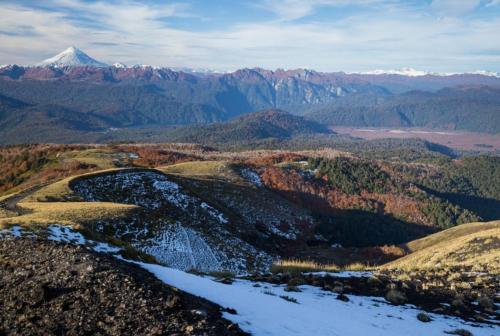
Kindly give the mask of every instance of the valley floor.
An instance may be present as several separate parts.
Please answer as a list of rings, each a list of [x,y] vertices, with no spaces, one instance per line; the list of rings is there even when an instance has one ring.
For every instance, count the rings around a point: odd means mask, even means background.
[[[479,133],[473,132],[444,130],[440,131],[433,129],[409,128],[403,128],[391,129],[393,128],[359,127],[336,126],[330,128],[335,132],[342,134],[346,134],[368,140],[391,138],[403,139],[412,138],[418,138],[443,145],[458,150],[488,152],[500,151],[500,135],[496,134]]]

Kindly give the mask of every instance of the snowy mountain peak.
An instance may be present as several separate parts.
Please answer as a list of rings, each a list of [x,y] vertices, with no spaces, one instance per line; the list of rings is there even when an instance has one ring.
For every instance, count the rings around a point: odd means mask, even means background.
[[[92,58],[78,48],[72,46],[51,58],[45,60],[38,64],[38,66],[52,66],[56,67],[75,66],[88,66],[103,67],[107,67],[107,64],[98,61]]]
[[[407,67],[404,68],[392,70],[381,70],[379,69],[362,73],[362,74],[371,75],[381,75],[385,74],[392,75],[399,75],[413,77],[432,75],[433,73],[422,71]]]
[[[470,72],[470,74],[474,74],[478,75],[494,77],[500,78],[500,73],[498,72],[489,71],[481,70],[476,70],[478,71]]]
[[[413,68],[406,67],[401,69],[389,70],[382,70],[380,69],[366,72],[362,72],[359,74],[368,75],[396,75],[412,77],[429,76],[442,76],[465,75],[479,75],[484,76],[495,77],[500,78],[500,73],[489,71],[480,70],[471,72],[453,72],[449,73],[437,72],[431,72],[413,69]]]
[[[116,62],[118,63],[114,63],[112,66],[115,68],[125,69],[128,68],[127,65],[123,64],[125,63]]]

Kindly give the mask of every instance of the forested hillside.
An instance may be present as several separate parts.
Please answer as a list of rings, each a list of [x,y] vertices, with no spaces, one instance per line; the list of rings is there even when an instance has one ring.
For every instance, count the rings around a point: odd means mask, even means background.
[[[499,112],[499,86],[495,77],[475,76],[451,78],[438,85],[439,91],[432,86],[426,91],[390,90],[375,78],[338,73],[326,74],[307,70],[271,71],[260,69],[243,69],[232,73],[202,76],[151,67],[116,68],[74,67],[27,67],[9,66],[0,68],[0,143],[7,144],[43,142],[73,143],[82,141],[103,142],[124,138],[148,142],[173,126],[222,122],[231,120],[241,115],[265,109],[282,109],[308,118],[329,126],[336,125],[402,127],[420,127],[498,133],[500,129]],[[418,88],[423,80],[407,78],[406,81],[395,81],[400,84],[419,81]],[[448,83],[453,86],[443,88],[441,84]]]
[[[397,95],[379,96],[381,95],[362,94],[343,97],[334,102],[321,107],[314,107],[305,114],[308,118],[330,125],[338,125],[384,127],[421,127],[496,133],[500,133],[500,89],[496,88],[480,86],[481,87],[459,87],[442,89],[436,92],[414,91]]]

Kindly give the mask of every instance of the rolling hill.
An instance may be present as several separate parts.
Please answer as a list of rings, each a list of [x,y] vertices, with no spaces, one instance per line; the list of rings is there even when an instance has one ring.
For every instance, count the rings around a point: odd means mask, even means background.
[[[406,256],[383,266],[387,268],[408,268],[410,269],[442,267],[465,266],[480,267],[484,266],[489,272],[499,274],[500,272],[500,221],[493,221],[484,223],[473,223],[463,224],[405,244],[406,247],[410,253]]]
[[[318,123],[288,113],[280,110],[265,110],[247,114],[236,118],[228,122],[215,124],[204,126],[188,126],[177,129],[171,132],[171,139],[177,142],[190,142],[202,144],[230,144],[271,140],[275,139],[278,140],[290,139],[297,136],[304,136],[318,134],[334,134],[326,127]]]

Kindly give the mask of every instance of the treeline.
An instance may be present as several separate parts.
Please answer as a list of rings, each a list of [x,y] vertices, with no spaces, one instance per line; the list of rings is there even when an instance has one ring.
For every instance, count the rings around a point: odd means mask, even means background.
[[[443,159],[437,161],[432,165],[396,165],[395,170],[403,176],[407,180],[418,185],[429,193],[445,199],[462,207],[468,209],[477,214],[484,220],[495,220],[500,218],[500,156],[484,156],[468,157],[459,160]]]
[[[463,158],[459,160],[443,159],[436,161],[438,168],[432,166],[420,165],[410,165],[404,164],[395,166],[397,171],[404,174],[407,179],[413,182],[442,193],[455,193],[500,200],[500,157],[483,155],[481,156]]]

